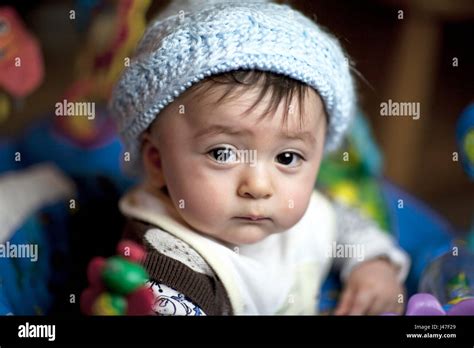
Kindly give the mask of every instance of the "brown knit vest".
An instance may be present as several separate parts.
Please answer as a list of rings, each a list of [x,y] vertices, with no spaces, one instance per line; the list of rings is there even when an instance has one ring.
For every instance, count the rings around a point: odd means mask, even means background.
[[[134,219],[129,219],[124,230],[123,237],[134,241],[144,246],[147,251],[147,255],[142,264],[147,271],[151,280],[155,281],[168,286],[183,294],[202,309],[206,315],[233,315],[232,308],[225,288],[223,284],[214,272],[211,276],[197,272],[184,264],[155,250],[144,238],[146,231],[152,228],[163,228]]]

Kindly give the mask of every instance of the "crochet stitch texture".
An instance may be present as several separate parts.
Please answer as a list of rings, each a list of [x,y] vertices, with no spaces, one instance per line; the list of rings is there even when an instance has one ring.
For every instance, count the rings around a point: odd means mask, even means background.
[[[149,26],[140,43],[130,66],[124,71],[113,92],[109,105],[112,115],[116,119],[120,133],[125,145],[125,150],[130,152],[131,161],[128,172],[136,172],[141,133],[149,127],[161,110],[191,86],[208,76],[239,69],[252,69],[282,74],[304,83],[314,88],[322,98],[329,118],[325,147],[326,152],[336,149],[353,116],[355,100],[354,86],[348,62],[337,39],[304,15],[288,6],[265,1],[176,1]]]

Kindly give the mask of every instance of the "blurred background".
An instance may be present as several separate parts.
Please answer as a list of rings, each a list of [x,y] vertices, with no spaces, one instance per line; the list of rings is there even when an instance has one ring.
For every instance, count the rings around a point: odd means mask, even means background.
[[[474,210],[474,186],[463,172],[460,163],[453,160],[453,152],[457,151],[455,136],[455,126],[461,112],[474,98],[474,0],[412,0],[400,1],[390,0],[322,1],[290,1],[292,5],[310,16],[334,33],[341,41],[360,75],[356,77],[358,83],[360,106],[369,121],[384,159],[384,174],[389,180],[420,199],[449,220],[457,229],[467,230],[471,224]],[[0,137],[17,137],[35,121],[50,117],[56,103],[62,101],[65,93],[81,75],[81,64],[77,59],[94,45],[102,46],[114,32],[114,2],[101,1],[106,4],[94,8],[98,1],[81,1],[89,10],[87,16],[78,11],[74,19],[70,19],[70,9],[77,9],[77,1],[42,0],[34,1],[1,1],[1,4],[14,7],[28,29],[36,38],[40,47],[44,66],[44,76],[38,87],[25,96],[10,99],[10,112],[0,120]],[[422,115],[418,121],[408,117],[381,117],[379,105],[389,99],[406,102],[420,102]],[[169,1],[152,1],[146,12],[146,19],[150,20]],[[92,17],[94,21],[93,36],[91,32]]]
[[[21,257],[0,257],[0,315],[11,314],[80,313],[79,296],[88,284],[86,268],[93,256],[114,256],[125,222],[117,206],[118,199],[135,182],[121,173],[125,154],[105,106],[113,86],[130,59],[147,23],[170,2],[163,0],[8,0],[0,3],[0,243],[7,241],[13,245],[37,245],[41,255],[37,263]],[[474,0],[341,0],[293,1],[289,3],[335,34],[347,51],[357,84],[360,109],[340,151],[324,159],[317,180],[318,187],[331,197],[359,210],[392,235],[411,258],[412,264],[406,283],[408,296],[419,291],[433,293],[445,305],[474,294],[474,254],[465,251],[474,250]],[[329,275],[322,290],[319,312],[329,314],[337,302],[341,286],[337,270]],[[381,104],[389,101],[420,105],[420,118],[382,116]],[[57,111],[63,102],[86,105],[94,110],[73,111],[70,118],[65,110]],[[88,111],[94,111],[94,118],[85,117]]]

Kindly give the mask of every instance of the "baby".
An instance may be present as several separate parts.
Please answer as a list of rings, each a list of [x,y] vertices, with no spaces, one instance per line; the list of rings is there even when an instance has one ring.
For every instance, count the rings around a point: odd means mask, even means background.
[[[160,315],[315,314],[321,285],[333,264],[340,269],[345,288],[335,314],[379,314],[385,312],[400,312],[403,308],[403,282],[408,270],[408,258],[385,233],[350,209],[331,202],[314,188],[323,155],[337,147],[350,121],[355,105],[354,88],[347,61],[337,40],[300,13],[287,6],[263,1],[197,1],[176,1],[147,29],[131,65],[124,73],[114,91],[110,106],[115,116],[130,159],[126,169],[142,176],[143,181],[120,200],[120,209],[129,221],[124,235],[146,246],[148,254],[144,264],[150,276],[150,284],[156,296],[154,311]],[[334,244],[362,247],[363,257],[336,258],[330,252]]]

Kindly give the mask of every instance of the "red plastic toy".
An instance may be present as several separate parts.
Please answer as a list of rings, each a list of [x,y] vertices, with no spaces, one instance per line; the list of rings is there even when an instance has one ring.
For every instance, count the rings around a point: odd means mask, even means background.
[[[129,240],[123,240],[118,244],[117,251],[117,255],[106,259],[102,257],[96,257],[90,261],[87,271],[89,286],[81,295],[81,311],[87,315],[149,315],[153,313],[152,308],[154,297],[152,291],[145,284],[148,278],[148,274],[145,270],[139,263],[146,256],[146,252],[140,245]]]

